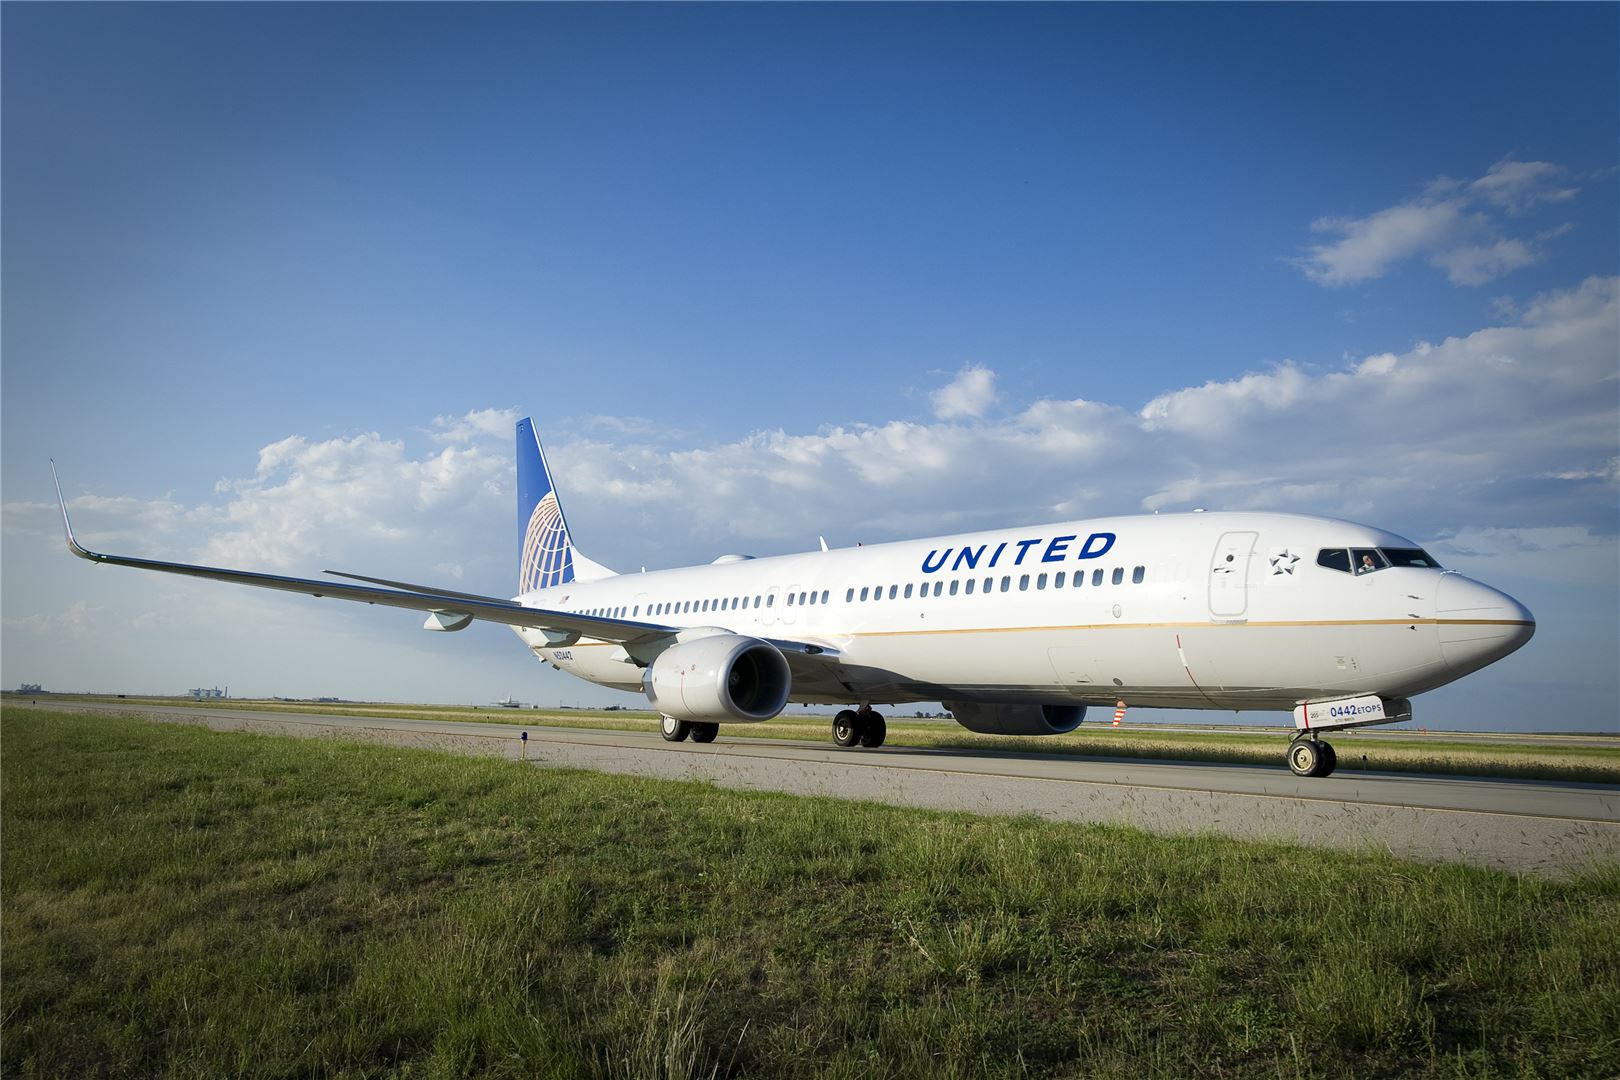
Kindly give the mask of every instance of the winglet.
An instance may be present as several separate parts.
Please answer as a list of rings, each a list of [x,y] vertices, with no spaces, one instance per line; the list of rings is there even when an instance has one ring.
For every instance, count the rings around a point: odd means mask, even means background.
[[[57,495],[67,544],[70,550],[75,556],[92,561],[102,561],[101,556],[82,547],[75,539],[54,465],[54,459],[50,459],[50,466]]]

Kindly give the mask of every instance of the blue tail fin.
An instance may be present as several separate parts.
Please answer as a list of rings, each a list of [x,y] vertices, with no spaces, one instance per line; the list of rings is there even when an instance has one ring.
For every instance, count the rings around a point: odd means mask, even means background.
[[[566,522],[531,418],[523,418],[516,425],[517,500],[520,560],[518,592],[523,593],[575,581],[573,549]]]

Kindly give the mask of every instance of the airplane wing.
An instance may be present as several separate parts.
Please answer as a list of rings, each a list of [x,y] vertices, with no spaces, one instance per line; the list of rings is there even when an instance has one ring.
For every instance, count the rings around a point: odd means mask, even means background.
[[[53,465],[52,472],[58,496],[67,546],[74,556],[96,563],[138,568],[328,598],[428,612],[439,619],[441,629],[460,629],[474,619],[550,631],[566,642],[569,636],[634,645],[652,646],[651,653],[661,651],[659,638],[671,643],[682,628],[644,621],[599,617],[522,605],[515,601],[348,574],[335,574],[368,583],[359,585],[101,553],[84,548],[75,538]],[[835,657],[836,651],[813,643],[768,639],[792,660],[808,657]]]

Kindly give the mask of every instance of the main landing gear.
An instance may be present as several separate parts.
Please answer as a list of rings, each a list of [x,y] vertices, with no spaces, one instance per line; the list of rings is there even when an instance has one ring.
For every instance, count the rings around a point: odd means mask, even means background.
[[[857,710],[843,710],[837,713],[832,724],[833,741],[840,747],[853,747],[857,745],[868,748],[876,748],[882,746],[886,736],[886,723],[884,717],[865,704]]]
[[[1287,752],[1287,760],[1290,770],[1296,775],[1302,777],[1325,777],[1331,774],[1336,766],[1336,753],[1330,744],[1311,735],[1299,735],[1291,743]]]
[[[666,715],[661,719],[661,734],[666,741],[675,742],[685,741],[689,736],[695,743],[709,743],[714,741],[718,733],[719,724],[711,722],[692,722],[680,720]]]

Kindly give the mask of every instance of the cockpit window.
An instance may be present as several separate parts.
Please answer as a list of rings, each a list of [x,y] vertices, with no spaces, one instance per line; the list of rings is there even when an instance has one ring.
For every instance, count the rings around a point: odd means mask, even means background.
[[[1388,563],[1377,549],[1351,549],[1351,560],[1354,573],[1360,575],[1374,572],[1386,568]]]
[[[1441,569],[1440,564],[1422,549],[1414,548],[1387,548],[1380,550],[1391,566]]]
[[[1417,548],[1356,548],[1352,549],[1331,548],[1319,550],[1317,564],[1322,567],[1359,576],[1391,567],[1406,567],[1440,569],[1440,564],[1426,552]]]
[[[1322,549],[1318,554],[1317,564],[1322,567],[1345,573],[1350,573],[1350,557],[1347,549]]]

